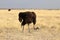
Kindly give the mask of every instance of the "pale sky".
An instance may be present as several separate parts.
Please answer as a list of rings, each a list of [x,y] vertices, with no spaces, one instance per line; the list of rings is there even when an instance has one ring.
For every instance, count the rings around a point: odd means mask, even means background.
[[[0,0],[0,8],[33,8],[46,9],[60,9],[60,0]]]

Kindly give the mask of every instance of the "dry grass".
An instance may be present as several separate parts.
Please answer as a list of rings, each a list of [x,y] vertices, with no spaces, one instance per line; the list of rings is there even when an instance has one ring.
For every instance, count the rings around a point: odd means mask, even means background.
[[[31,9],[33,10],[10,10],[12,11],[4,10],[0,10],[0,40],[60,40],[60,10],[35,10]],[[30,24],[30,29],[31,33],[28,33],[28,29],[26,24],[25,26],[25,30],[23,34],[21,31],[20,22],[18,20],[18,13],[22,11],[22,12],[25,11],[34,11],[35,12],[37,16],[37,20],[36,27],[39,27],[41,29],[37,30],[33,30],[33,26],[34,25]]]

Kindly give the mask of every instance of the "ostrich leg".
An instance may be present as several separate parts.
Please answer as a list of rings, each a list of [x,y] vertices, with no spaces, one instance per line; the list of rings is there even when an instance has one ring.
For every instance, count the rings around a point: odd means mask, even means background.
[[[29,23],[28,25],[28,32],[30,32]]]
[[[22,26],[22,33],[24,30],[24,26]]]

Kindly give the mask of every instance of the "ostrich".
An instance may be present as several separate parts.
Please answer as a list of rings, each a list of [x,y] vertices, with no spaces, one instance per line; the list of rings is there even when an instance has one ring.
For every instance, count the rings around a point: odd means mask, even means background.
[[[19,22],[21,22],[21,28],[23,25],[22,32],[24,31],[24,25],[27,24],[28,24],[28,31],[30,32],[29,24],[32,23],[33,23],[33,28],[35,29],[36,20],[36,16],[35,12],[25,11],[27,12],[19,12],[19,16],[18,14],[19,18],[18,17]]]

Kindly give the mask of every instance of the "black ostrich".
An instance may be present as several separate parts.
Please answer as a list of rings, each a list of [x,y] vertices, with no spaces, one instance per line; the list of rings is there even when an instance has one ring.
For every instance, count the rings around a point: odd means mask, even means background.
[[[35,12],[31,12],[28,11],[24,12],[19,12],[19,16],[18,14],[19,18],[20,19],[18,19],[20,23],[21,21],[21,26],[23,26],[22,33],[24,29],[24,25],[27,24],[28,24],[28,29],[30,33],[30,31],[29,24],[32,23],[33,23],[33,28],[35,29],[36,20],[36,16]]]

